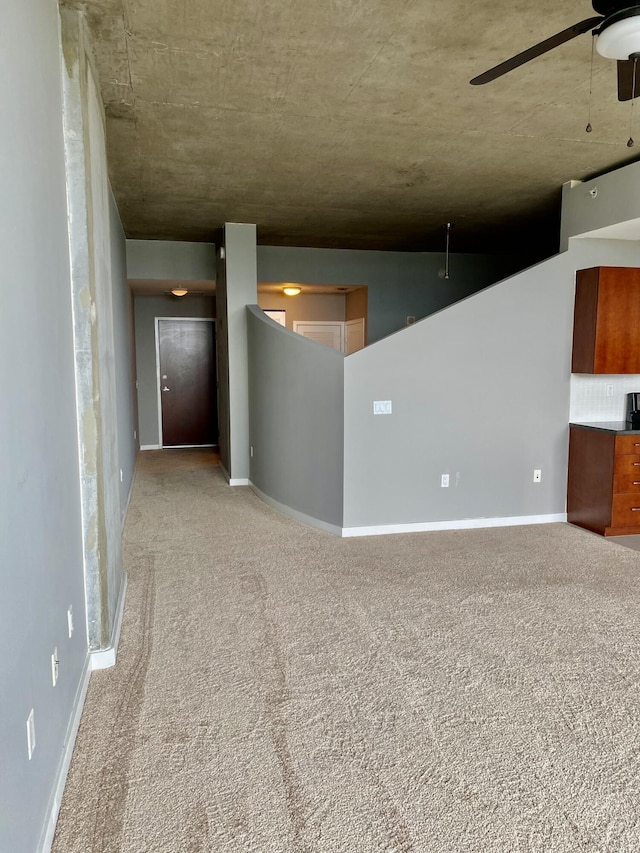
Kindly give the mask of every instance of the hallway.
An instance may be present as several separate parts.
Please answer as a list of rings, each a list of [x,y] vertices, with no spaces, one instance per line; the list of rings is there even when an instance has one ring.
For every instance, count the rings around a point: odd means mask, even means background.
[[[219,853],[328,853],[493,851],[637,851],[639,844],[637,756],[640,752],[637,689],[640,673],[638,611],[640,555],[564,524],[340,540],[279,515],[244,488],[229,488],[211,451],[146,451],[139,458],[124,544],[129,583],[117,667],[93,673],[58,824],[53,853]]]

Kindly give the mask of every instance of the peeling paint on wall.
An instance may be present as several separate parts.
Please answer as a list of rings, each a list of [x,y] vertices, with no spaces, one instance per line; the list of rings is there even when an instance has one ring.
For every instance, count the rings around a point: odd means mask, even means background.
[[[85,311],[89,312],[91,308],[92,304],[91,295],[89,287],[85,287],[80,289],[77,299],[79,306],[83,308]]]
[[[89,645],[91,652],[106,648],[111,644],[117,602],[122,583],[121,514],[118,485],[104,472],[117,470],[118,460],[113,343],[110,253],[109,197],[102,104],[88,44],[84,13],[66,4],[61,9],[64,60],[67,76],[63,76],[67,192],[70,226],[69,247],[72,270],[72,295],[79,444],[81,448],[80,473],[83,519],[84,566]]]
[[[82,431],[83,441],[82,445],[83,459],[83,473],[87,475],[95,475],[97,470],[96,460],[97,454],[97,433],[95,415],[93,407],[84,410],[82,418]]]

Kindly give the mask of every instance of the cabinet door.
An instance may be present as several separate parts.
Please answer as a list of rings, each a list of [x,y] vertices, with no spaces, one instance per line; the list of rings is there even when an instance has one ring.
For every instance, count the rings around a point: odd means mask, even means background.
[[[572,372],[596,374],[640,374],[640,270],[635,268],[599,267],[577,272],[574,323]]]
[[[615,434],[601,431],[572,427],[570,431],[567,506],[568,522],[575,524],[601,534],[610,526],[615,453]]]
[[[577,271],[575,296],[572,359],[572,373],[593,373],[594,369],[599,273],[598,268]]]

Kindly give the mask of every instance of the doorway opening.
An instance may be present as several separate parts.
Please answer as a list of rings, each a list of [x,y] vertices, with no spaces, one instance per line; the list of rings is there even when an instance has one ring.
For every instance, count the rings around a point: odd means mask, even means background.
[[[295,287],[300,292],[295,296],[284,295],[284,287],[292,282],[258,282],[258,305],[270,317],[290,330],[348,354],[364,347],[367,343],[368,287],[360,284],[338,285],[312,284],[295,282]]]

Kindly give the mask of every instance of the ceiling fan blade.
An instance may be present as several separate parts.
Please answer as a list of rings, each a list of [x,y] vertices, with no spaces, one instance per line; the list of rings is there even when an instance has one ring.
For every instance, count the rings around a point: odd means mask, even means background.
[[[617,65],[618,87],[618,101],[627,101],[640,96],[640,63],[634,59],[628,60],[618,60]]]
[[[514,69],[594,28],[603,21],[604,17],[592,17],[576,24],[554,35],[501,63],[474,78],[469,82],[473,85],[481,85],[490,82]]]

